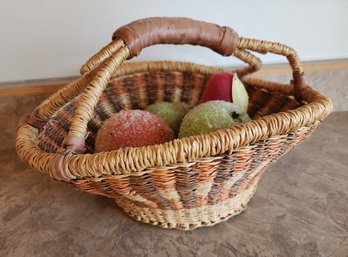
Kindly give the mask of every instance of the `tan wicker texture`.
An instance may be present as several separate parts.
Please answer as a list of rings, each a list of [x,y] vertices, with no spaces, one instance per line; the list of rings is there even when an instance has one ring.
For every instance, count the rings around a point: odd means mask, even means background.
[[[162,61],[154,62],[124,63],[131,53],[129,44],[122,39],[116,38],[88,61],[81,69],[82,77],[51,96],[20,122],[16,141],[17,151],[20,157],[32,167],[49,174],[53,178],[69,182],[80,190],[113,198],[132,217],[140,221],[166,228],[174,228],[186,230],[215,224],[241,212],[246,206],[254,192],[258,181],[270,163],[276,160],[308,136],[323,119],[330,113],[332,108],[330,100],[307,85],[303,78],[303,72],[299,59],[294,50],[282,44],[243,38],[236,38],[236,33],[228,29],[231,38],[236,39],[233,55],[249,65],[236,71],[246,85],[250,100],[248,112],[254,121],[207,134],[174,140],[160,145],[132,148],[126,148],[111,152],[93,153],[95,136],[102,122],[114,113],[124,109],[144,109],[150,104],[160,101],[186,102],[191,108],[198,103],[207,81],[212,74],[223,69],[190,63]],[[260,80],[245,76],[261,69],[261,60],[248,51],[263,53],[269,52],[286,56],[293,71],[294,80],[288,85]],[[191,37],[183,43],[201,44],[221,52],[232,50],[224,41],[223,47],[216,46],[217,40],[194,43],[195,37]],[[182,43],[175,41],[151,40],[147,38],[145,47],[154,43]],[[186,19],[183,26],[173,26],[182,29],[187,27]],[[135,46],[138,53],[143,45]],[[168,22],[178,24],[175,19]],[[221,30],[214,31],[214,35]]]

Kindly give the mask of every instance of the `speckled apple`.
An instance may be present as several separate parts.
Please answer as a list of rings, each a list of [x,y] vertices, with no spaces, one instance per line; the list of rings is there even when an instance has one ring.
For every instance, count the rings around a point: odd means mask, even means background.
[[[187,106],[183,103],[179,102],[172,103],[174,102],[159,102],[148,106],[146,110],[160,117],[173,129],[176,134],[178,134],[181,123],[183,118],[188,111],[188,110]]]
[[[95,144],[95,152],[110,151],[125,147],[136,147],[160,144],[174,139],[175,136],[173,130],[165,123],[163,119],[149,112],[141,110],[123,110],[113,115],[108,120],[104,121],[97,134]]]
[[[180,138],[196,135],[205,134],[219,129],[228,128],[240,123],[247,122],[251,121],[251,120],[247,113],[243,112],[239,106],[233,103],[228,102],[219,100],[205,102],[199,105],[194,108],[186,114],[181,124],[179,135],[179,139]]]

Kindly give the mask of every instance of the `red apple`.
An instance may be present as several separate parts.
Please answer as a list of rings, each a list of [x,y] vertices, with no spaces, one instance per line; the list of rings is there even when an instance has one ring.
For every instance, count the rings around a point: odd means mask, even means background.
[[[200,103],[203,103],[207,101],[216,100],[223,100],[228,102],[232,102],[232,86],[233,74],[231,73],[223,72],[219,72],[212,75],[209,80],[201,98]]]
[[[233,102],[241,107],[244,112],[246,112],[248,107],[248,95],[243,84],[235,73],[219,72],[212,75],[209,80],[201,98],[200,103],[203,103],[208,101],[217,100],[221,100],[229,102]]]

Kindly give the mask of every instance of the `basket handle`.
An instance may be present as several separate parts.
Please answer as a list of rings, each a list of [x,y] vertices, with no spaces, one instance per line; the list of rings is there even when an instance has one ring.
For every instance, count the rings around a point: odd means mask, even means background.
[[[304,77],[304,71],[302,67],[301,62],[295,50],[288,46],[280,43],[262,40],[253,39],[240,37],[238,43],[237,47],[241,49],[254,51],[262,54],[271,53],[284,56],[286,57],[292,70],[292,75],[293,79],[291,80],[291,84],[293,84],[293,94],[295,98],[298,102],[302,102],[302,96],[305,88],[309,87],[308,83]]]
[[[302,101],[302,90],[308,86],[304,79],[302,66],[295,50],[285,45],[277,43],[252,39],[239,38],[238,34],[231,28],[201,21],[184,18],[153,17],[135,21],[131,23],[121,27],[114,32],[113,39],[122,39],[125,43],[130,51],[129,59],[138,55],[143,48],[157,44],[184,44],[199,45],[207,47],[216,52],[224,56],[229,56],[233,54],[237,48],[241,50],[252,50],[264,54],[269,52],[286,56],[293,71],[294,96],[298,101]]]
[[[130,52],[128,60],[138,55],[143,48],[157,44],[183,44],[198,45],[206,47],[224,56],[229,56],[233,54],[238,42],[238,34],[231,28],[224,26],[222,27],[214,24],[187,18],[167,17],[154,17],[137,20],[121,27],[114,32],[112,38],[114,40],[103,48],[83,65],[80,70],[81,74],[85,74],[107,58],[119,50],[125,44],[128,48]]]
[[[194,20],[187,18],[154,17],[138,20],[121,27],[114,32],[113,39],[121,39],[127,46],[130,52],[129,59],[138,55],[143,48],[157,44],[187,44],[204,46],[224,56],[229,56],[240,50],[252,50],[264,54],[269,52],[286,56],[293,71],[294,97],[301,102],[303,89],[308,86],[304,79],[302,66],[295,50],[283,44],[252,39],[239,38],[238,34],[231,28],[201,21]]]
[[[128,49],[127,56],[122,55],[128,59],[137,54],[143,48],[152,44],[165,43],[170,43],[183,44],[187,43],[206,46],[213,50],[225,55],[237,55],[242,56],[246,59],[250,58],[254,60],[259,60],[254,55],[250,54],[246,49],[264,54],[269,52],[280,55],[286,56],[293,72],[293,80],[294,90],[293,94],[298,101],[302,101],[302,95],[303,91],[308,85],[304,79],[304,73],[300,61],[295,50],[285,45],[279,43],[267,41],[239,37],[232,29],[200,21],[197,21],[185,18],[146,18],[148,19],[138,20],[122,27],[115,32],[113,37],[115,44],[110,44],[106,47],[107,51],[102,52],[107,55],[103,58],[111,58],[116,55],[123,49]],[[90,119],[99,98],[106,86],[108,80],[116,69],[123,61],[119,60],[119,64],[115,66],[107,67],[107,75],[100,73],[98,77],[102,79],[103,83],[98,83],[98,78],[91,83],[91,87],[84,93],[82,98],[85,104],[79,106],[69,132],[69,136],[84,138],[87,132],[87,124]],[[217,36],[218,40],[210,39]],[[120,42],[124,42],[126,47]],[[109,47],[117,45],[117,47]],[[97,61],[94,65],[99,63]]]
[[[205,46],[218,53],[224,56],[228,56],[232,55],[237,45],[238,39],[238,34],[231,28],[223,26],[224,27],[209,23],[186,18],[176,18],[155,17],[138,20],[121,27],[115,31],[112,38],[115,39],[122,39],[128,47],[130,51],[130,58],[138,55],[143,48],[157,44],[185,44]]]
[[[100,65],[96,62],[99,65],[95,77],[88,84],[81,96],[81,103],[77,108],[68,133],[63,142],[62,155],[51,164],[55,165],[61,163],[67,154],[83,152],[84,140],[87,133],[87,125],[92,116],[98,101],[109,80],[118,67],[127,59],[138,54],[142,48],[155,44],[161,43],[184,44],[203,45],[223,55],[232,55],[241,56],[245,58],[257,58],[246,50],[256,51],[263,54],[269,52],[286,56],[293,71],[294,96],[297,100],[301,101],[303,89],[307,87],[303,77],[303,70],[296,52],[291,48],[279,43],[252,39],[240,38],[232,29],[194,20],[182,18],[150,18],[131,23],[117,30],[114,35],[114,39],[112,44],[106,47],[104,59]],[[70,173],[61,169],[51,168],[59,173],[68,174]],[[65,165],[58,165],[61,167],[68,167]]]

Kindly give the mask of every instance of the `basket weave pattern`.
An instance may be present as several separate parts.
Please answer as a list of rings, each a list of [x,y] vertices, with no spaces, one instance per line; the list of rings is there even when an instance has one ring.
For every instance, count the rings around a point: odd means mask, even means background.
[[[269,164],[285,153],[309,135],[315,126],[314,125],[286,134],[270,138],[257,143],[236,149],[232,153],[198,159],[192,162],[144,170],[142,175],[123,177],[107,177],[96,180],[80,180],[73,184],[80,190],[115,198],[117,203],[130,215],[136,219],[163,227],[175,227],[181,229],[190,229],[204,225],[212,225],[238,213],[243,210],[254,192],[257,182]],[[124,109],[144,109],[150,104],[160,101],[179,101],[187,103],[191,107],[195,106],[198,102],[210,75],[193,72],[174,70],[177,66],[190,64],[186,63],[172,62],[169,71],[156,70],[126,75],[111,80],[101,97],[95,111],[95,115],[89,124],[89,132],[86,142],[87,152],[93,153],[95,136],[103,120],[107,119],[114,113]],[[57,151],[68,132],[77,107],[79,102],[77,98],[65,106],[49,119],[42,132],[38,137],[38,145],[42,150],[53,153]],[[274,113],[294,109],[300,105],[294,98],[277,92],[273,92],[247,85],[248,93],[250,97],[250,104],[248,112],[253,119]],[[216,70],[212,67],[211,72]]]
[[[121,149],[109,152],[94,153],[94,140],[102,122],[115,113],[123,109],[144,109],[150,104],[161,101],[184,102],[190,107],[196,106],[211,74],[224,69],[190,63],[162,61],[157,62],[123,63],[133,53],[122,39],[115,39],[87,62],[81,69],[83,76],[47,99],[19,124],[16,146],[19,156],[31,166],[49,174],[54,178],[67,181],[80,190],[113,198],[129,215],[137,220],[166,228],[173,228],[187,230],[203,226],[211,226],[241,212],[245,209],[256,188],[258,181],[269,165],[306,138],[331,111],[331,101],[303,83],[303,72],[298,58],[294,50],[278,43],[240,38],[235,43],[234,55],[249,65],[236,71],[246,86],[250,99],[248,112],[253,121],[206,134],[174,140],[160,145]],[[283,84],[255,79],[245,76],[260,69],[261,61],[248,51],[270,52],[287,56],[295,78],[292,84]],[[227,44],[227,51],[233,51]]]

